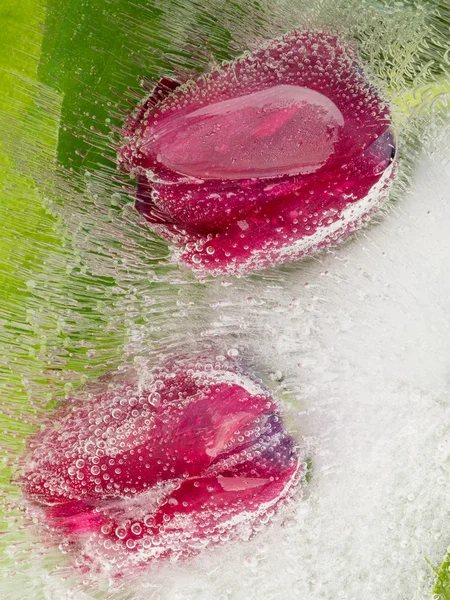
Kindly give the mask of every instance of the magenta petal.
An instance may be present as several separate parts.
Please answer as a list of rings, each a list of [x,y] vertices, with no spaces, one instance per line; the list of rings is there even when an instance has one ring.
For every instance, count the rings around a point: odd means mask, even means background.
[[[308,174],[318,170],[330,158],[344,122],[343,116],[335,104],[324,95],[308,88],[294,85],[277,85],[263,90],[220,101],[185,114],[170,116],[145,134],[148,138],[141,147],[141,153],[153,153],[157,160],[173,171],[201,179],[233,180],[296,174]],[[302,131],[301,143],[292,132]]]
[[[186,556],[217,540],[219,534],[248,536],[263,515],[286,499],[301,470],[293,440],[284,429],[278,410],[270,396],[253,382],[229,370],[207,371],[202,364],[183,361],[154,370],[145,381],[123,383],[82,401],[74,401],[55,419],[54,423],[31,440],[29,459],[20,481],[31,512],[38,510],[41,520],[64,536],[67,544],[76,548],[85,561],[111,561],[119,570],[131,561],[142,564],[153,558],[172,555]]]
[[[292,32],[256,51],[197,80],[194,85],[182,85],[160,100],[141,110],[125,131],[125,143],[120,153],[121,165],[139,177],[137,209],[153,224],[155,230],[175,244],[177,258],[199,271],[234,273],[250,271],[303,256],[343,240],[375,213],[386,196],[393,177],[395,148],[389,111],[376,89],[366,78],[352,49],[336,37],[319,32]]]

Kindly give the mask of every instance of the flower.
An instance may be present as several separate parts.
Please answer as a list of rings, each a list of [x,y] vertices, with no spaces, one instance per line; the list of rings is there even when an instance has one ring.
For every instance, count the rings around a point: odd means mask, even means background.
[[[375,213],[387,195],[394,170],[395,145],[389,110],[376,89],[366,77],[352,48],[337,37],[323,33],[294,31],[239,59],[183,85],[169,78],[162,80],[124,129],[124,142],[118,156],[121,166],[137,178],[137,209],[147,218],[155,231],[171,241],[177,258],[200,272],[236,274],[299,258],[345,239]]]
[[[270,395],[251,380],[234,370],[202,361],[181,361],[155,369],[141,380],[136,377],[111,385],[83,400],[72,400],[51,423],[30,441],[28,459],[19,480],[30,512],[48,527],[63,536],[63,545],[76,553],[81,565],[108,565],[120,574],[131,565],[142,565],[153,559],[187,557],[206,547],[234,536],[248,538],[291,494],[302,470],[293,439],[284,428],[279,411]]]

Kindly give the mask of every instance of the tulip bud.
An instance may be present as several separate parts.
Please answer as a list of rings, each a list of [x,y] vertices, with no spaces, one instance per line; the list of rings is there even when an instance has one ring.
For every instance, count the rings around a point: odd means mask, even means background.
[[[352,48],[336,37],[323,33],[294,31],[235,61],[226,63],[219,69],[182,85],[171,79],[162,80],[148,100],[131,119],[124,131],[124,144],[119,153],[120,164],[137,178],[137,208],[160,234],[173,243],[176,258],[201,272],[236,274],[299,258],[344,240],[375,213],[387,195],[394,168],[395,145],[389,110],[376,89],[366,77]]]
[[[83,564],[109,565],[118,573],[131,565],[142,565],[154,559],[188,557],[203,548],[232,537],[248,538],[264,519],[288,499],[302,469],[292,438],[284,428],[278,408],[270,395],[251,380],[228,368],[208,370],[205,362],[179,361],[156,369],[143,379],[131,378],[81,400],[70,402],[45,430],[37,434],[30,442],[29,457],[20,479],[29,511],[34,514],[49,528],[62,536],[63,544],[76,553]]]

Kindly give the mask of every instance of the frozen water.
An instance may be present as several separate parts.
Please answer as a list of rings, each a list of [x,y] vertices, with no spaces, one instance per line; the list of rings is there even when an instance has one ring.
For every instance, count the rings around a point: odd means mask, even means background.
[[[232,3],[216,0],[206,3],[161,1],[157,3],[74,3],[67,13],[58,0],[50,0],[45,13],[40,2],[27,12],[18,36],[22,51],[0,54],[9,87],[0,104],[1,153],[0,364],[2,483],[1,589],[6,600],[149,600],[320,600],[414,600],[431,598],[435,577],[426,560],[439,567],[450,543],[449,323],[450,294],[448,226],[450,209],[448,59],[444,46],[448,30],[446,6],[438,1],[421,8],[413,2],[390,4],[345,1]],[[196,279],[189,271],[167,263],[168,247],[150,232],[132,205],[133,182],[116,170],[117,129],[144,92],[127,90],[141,77],[176,76],[234,56],[295,26],[329,27],[355,43],[369,77],[391,102],[399,143],[399,175],[389,203],[376,222],[339,248],[298,263],[249,276]],[[229,355],[279,396],[285,424],[310,462],[309,482],[296,501],[248,542],[234,541],[187,561],[151,565],[145,572],[114,581],[103,574],[76,571],[56,539],[25,518],[18,486],[8,480],[20,464],[25,441],[64,396],[110,372],[138,366],[193,345],[216,355]]]

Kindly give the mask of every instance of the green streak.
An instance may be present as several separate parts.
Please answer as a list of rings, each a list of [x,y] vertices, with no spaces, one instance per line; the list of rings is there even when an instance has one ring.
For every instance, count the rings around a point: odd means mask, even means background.
[[[44,182],[48,176],[56,151],[61,99],[59,95],[39,83],[37,71],[40,57],[45,15],[44,5],[38,0],[17,0],[11,3],[4,3],[0,10],[2,33],[0,37],[0,302],[0,394],[2,400],[2,410],[0,416],[0,485],[11,501],[17,496],[17,489],[11,483],[11,465],[7,460],[7,455],[16,455],[22,451],[26,439],[34,429],[34,410],[28,401],[27,384],[23,377],[24,368],[32,368],[37,374],[43,365],[29,357],[28,350],[19,348],[22,340],[27,338],[27,305],[32,294],[29,284],[34,274],[41,271],[45,258],[59,242],[55,229],[55,221],[45,209],[43,196],[38,186],[36,175]],[[10,530],[12,524],[6,519],[0,518],[0,532],[5,533]],[[8,536],[2,536],[0,550],[8,547]]]
[[[46,256],[58,242],[55,219],[48,214],[38,180],[45,181],[49,176],[56,150],[61,99],[59,95],[39,83],[37,71],[42,41],[45,10],[41,2],[34,0],[21,0],[0,10],[2,33],[0,45],[0,143],[0,285],[1,293],[0,316],[0,350],[3,358],[0,364],[0,396],[6,399],[6,408],[0,421],[0,443],[7,443],[16,448],[20,446],[27,428],[26,421],[19,424],[24,414],[16,410],[17,401],[26,402],[27,396],[18,366],[24,360],[30,364],[30,357],[19,350],[20,342],[27,334],[27,303],[32,295],[31,283],[34,274],[40,271]],[[9,437],[11,422],[16,422],[20,436],[14,440]],[[16,346],[11,349],[11,339],[16,340]],[[33,412],[24,405],[24,412]]]
[[[58,159],[63,166],[95,170],[99,165],[110,166],[115,153],[108,146],[111,124],[120,125],[120,119],[111,115],[112,109],[118,101],[118,96],[128,95],[128,87],[137,87],[138,75],[155,76],[154,62],[151,58],[150,47],[158,48],[159,35],[157,28],[159,11],[148,2],[123,0],[88,0],[82,3],[75,0],[49,0],[43,52],[39,73],[44,82],[63,92],[62,119],[63,124],[58,147]],[[139,32],[143,21],[146,25],[146,34]]]
[[[450,600],[450,554],[448,554],[446,558],[442,564],[439,570],[438,570],[433,567],[432,568],[435,572],[437,576],[437,580],[433,588],[433,594],[440,600]]]

